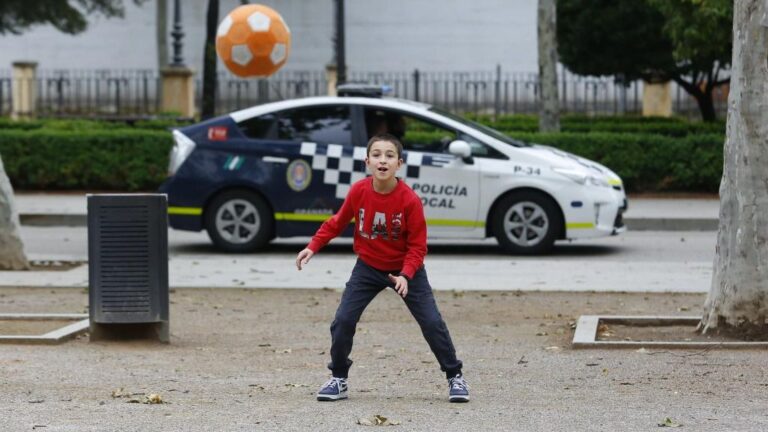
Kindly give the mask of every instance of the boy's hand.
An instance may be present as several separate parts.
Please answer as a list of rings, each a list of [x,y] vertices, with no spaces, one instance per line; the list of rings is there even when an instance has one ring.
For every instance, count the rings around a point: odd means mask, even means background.
[[[296,264],[298,271],[302,270],[302,266],[308,264],[311,258],[314,254],[314,252],[308,248],[305,249],[298,253],[296,260]]]
[[[388,274],[388,276],[391,282],[394,283],[394,289],[401,297],[405,298],[408,292],[408,280],[404,276]]]

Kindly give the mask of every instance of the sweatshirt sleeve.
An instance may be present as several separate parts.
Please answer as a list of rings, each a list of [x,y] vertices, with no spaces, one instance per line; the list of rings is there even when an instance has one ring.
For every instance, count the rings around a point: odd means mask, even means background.
[[[407,251],[404,260],[403,267],[401,271],[408,279],[412,279],[416,271],[422,266],[424,258],[427,252],[427,230],[422,203],[418,198],[414,197],[406,208],[406,214],[407,236],[406,243]]]
[[[349,224],[353,216],[353,208],[352,201],[355,190],[353,188],[347,196],[338,212],[329,219],[324,222],[313,237],[307,247],[315,253],[316,253],[334,238],[338,236]]]

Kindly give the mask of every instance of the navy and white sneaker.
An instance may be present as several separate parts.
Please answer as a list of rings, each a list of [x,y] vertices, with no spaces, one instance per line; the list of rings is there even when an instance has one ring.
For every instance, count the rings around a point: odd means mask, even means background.
[[[333,377],[323,385],[317,395],[317,401],[334,401],[348,398],[347,397],[347,378],[342,378]]]
[[[461,374],[459,374],[454,377],[449,379],[449,402],[469,402],[469,387],[467,383]]]

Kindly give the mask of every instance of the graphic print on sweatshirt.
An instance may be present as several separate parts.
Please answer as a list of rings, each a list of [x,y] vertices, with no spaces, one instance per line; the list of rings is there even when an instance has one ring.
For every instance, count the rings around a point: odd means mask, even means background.
[[[403,212],[392,213],[389,224],[392,228],[391,233],[388,229],[387,216],[386,212],[373,212],[373,218],[370,227],[366,226],[366,212],[364,208],[360,208],[358,214],[358,234],[363,238],[373,240],[379,238],[386,240],[396,241],[400,239],[402,232],[402,226]]]

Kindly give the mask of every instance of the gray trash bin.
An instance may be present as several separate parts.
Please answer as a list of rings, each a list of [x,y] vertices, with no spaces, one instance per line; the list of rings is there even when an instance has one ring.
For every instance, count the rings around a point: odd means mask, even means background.
[[[142,337],[156,338],[163,342],[169,342],[169,303],[167,235],[167,197],[162,194],[87,194],[88,214],[89,296],[90,334],[91,340]]]

